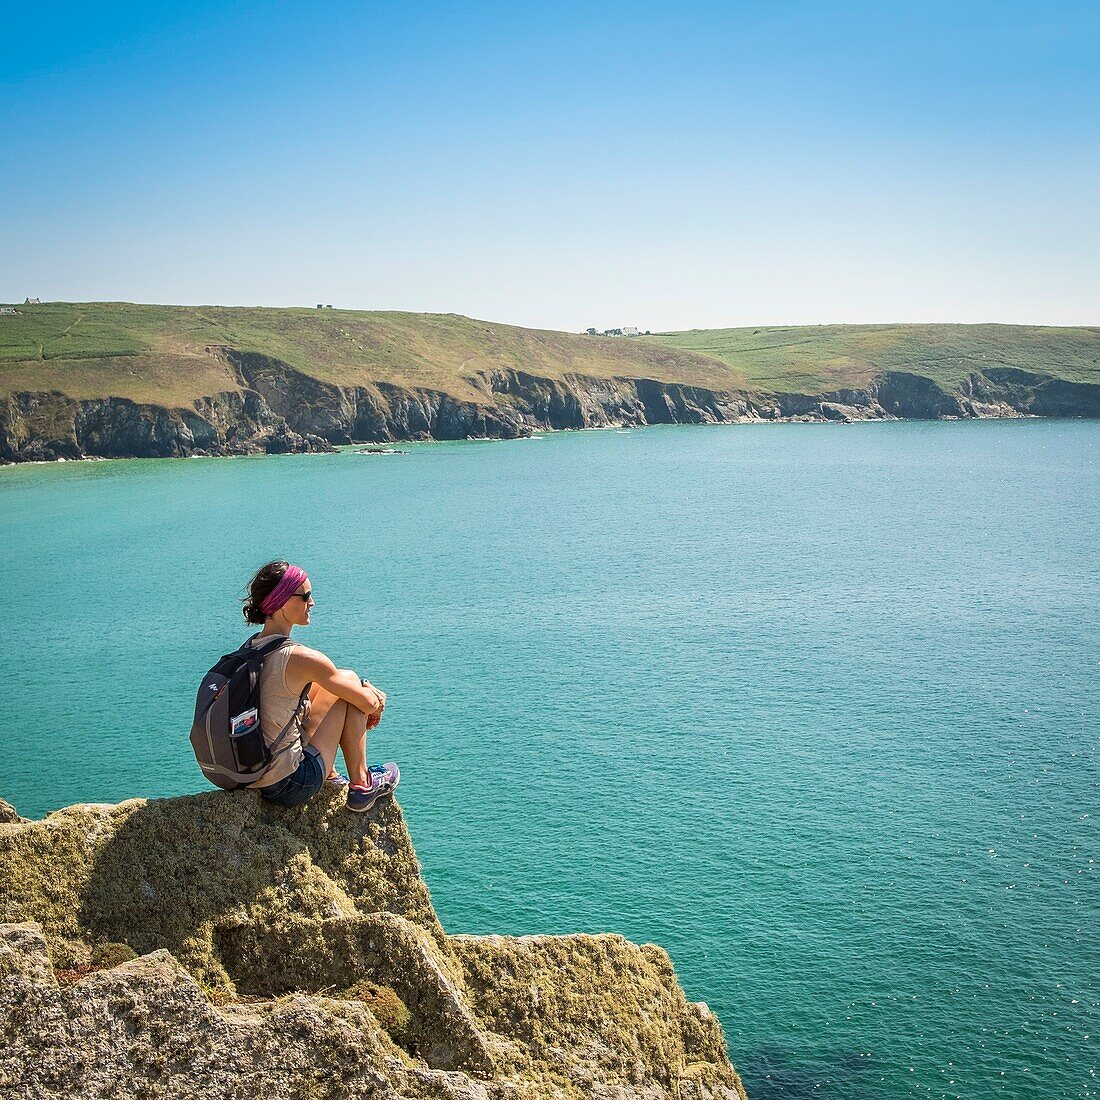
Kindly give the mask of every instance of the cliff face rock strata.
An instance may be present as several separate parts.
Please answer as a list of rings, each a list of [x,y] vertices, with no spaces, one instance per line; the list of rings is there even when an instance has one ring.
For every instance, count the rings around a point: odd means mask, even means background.
[[[259,393],[229,391],[198,399],[190,409],[169,408],[117,398],[77,400],[59,392],[12,392],[0,410],[0,462],[33,461],[95,457],[174,457],[320,451],[333,449],[330,443],[318,436],[304,436],[292,430],[283,418],[274,414]]]
[[[535,431],[663,424],[708,424],[762,421],[850,421],[866,419],[933,419],[1031,416],[1100,417],[1100,385],[1068,381],[1009,367],[988,367],[971,373],[957,389],[947,389],[917,373],[884,370],[863,389],[848,388],[817,395],[755,391],[717,391],[642,378],[602,379],[572,373],[550,379],[515,370],[482,371],[462,379],[472,396],[464,399],[432,388],[409,388],[382,382],[366,386],[339,386],[318,380],[267,356],[222,347],[219,352],[236,371],[241,388],[198,399],[192,408],[168,408],[116,398],[77,400],[59,392],[15,392],[0,409],[0,462],[87,457],[163,457],[323,451],[344,443],[525,437]]]
[[[297,811],[268,806],[250,792],[72,807],[28,822],[0,801],[0,1093],[15,1100],[61,1097],[241,1097],[378,1098],[666,1100],[744,1100],[744,1091],[728,1060],[720,1027],[706,1006],[687,1003],[665,951],[615,936],[449,937],[435,914],[398,806],[391,800],[360,816],[345,812],[339,791],[326,791]]]

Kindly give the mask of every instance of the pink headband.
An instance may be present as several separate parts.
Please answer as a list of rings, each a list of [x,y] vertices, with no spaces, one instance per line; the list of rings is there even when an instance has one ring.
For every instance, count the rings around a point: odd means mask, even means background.
[[[283,606],[291,597],[299,586],[308,579],[306,572],[296,565],[289,565],[282,577],[276,586],[260,604],[260,611],[266,616],[271,616]]]

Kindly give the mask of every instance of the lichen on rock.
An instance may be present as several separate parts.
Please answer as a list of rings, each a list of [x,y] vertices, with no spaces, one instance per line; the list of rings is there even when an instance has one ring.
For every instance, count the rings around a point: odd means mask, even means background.
[[[659,947],[635,945],[618,936],[448,937],[437,918],[399,807],[391,798],[364,815],[347,814],[337,791],[328,789],[295,811],[271,806],[251,792],[68,807],[35,822],[0,814],[0,1092],[17,1100],[53,1096],[154,1097],[203,1096],[535,1098],[743,1098],[715,1016],[684,998],[668,957]]]

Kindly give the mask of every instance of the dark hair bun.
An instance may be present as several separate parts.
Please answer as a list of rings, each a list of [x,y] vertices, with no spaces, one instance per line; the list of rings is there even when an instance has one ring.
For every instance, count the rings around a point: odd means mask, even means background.
[[[267,617],[260,608],[263,602],[279,583],[289,566],[286,560],[278,560],[267,563],[259,569],[249,584],[249,594],[243,601],[243,612],[246,622],[256,625],[264,624]]]

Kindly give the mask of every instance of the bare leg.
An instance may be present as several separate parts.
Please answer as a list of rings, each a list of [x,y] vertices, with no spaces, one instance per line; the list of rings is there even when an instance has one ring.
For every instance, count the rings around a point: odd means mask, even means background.
[[[335,703],[339,701],[336,696],[317,685],[311,685],[309,694],[310,698],[310,708],[309,717],[303,735],[303,743],[308,744],[323,720]],[[334,764],[329,767],[326,778],[336,778],[337,774]]]
[[[369,782],[365,754],[368,717],[342,700],[315,686],[311,691],[311,708],[304,741],[317,749],[322,758],[326,775],[332,774],[337,749],[342,750],[351,784],[367,786]]]
[[[366,787],[370,782],[366,759],[366,737],[368,716],[346,703],[346,714],[340,739],[340,747],[346,766],[350,783]]]

